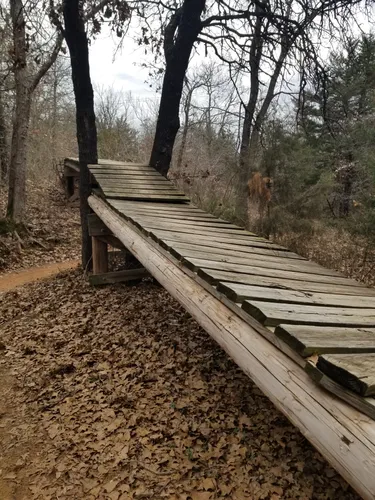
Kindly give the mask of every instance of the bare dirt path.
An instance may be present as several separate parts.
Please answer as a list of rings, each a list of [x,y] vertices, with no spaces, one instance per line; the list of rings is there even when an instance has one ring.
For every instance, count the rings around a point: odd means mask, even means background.
[[[71,260],[69,261],[53,263],[28,269],[2,275],[0,275],[0,293],[2,292],[9,291],[19,286],[42,279],[45,279],[66,270],[76,268],[79,264],[79,260]]]

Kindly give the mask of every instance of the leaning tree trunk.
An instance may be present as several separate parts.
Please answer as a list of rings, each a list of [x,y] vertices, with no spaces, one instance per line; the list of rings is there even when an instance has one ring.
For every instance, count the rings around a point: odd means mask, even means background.
[[[30,94],[26,58],[27,51],[24,12],[22,0],[10,0],[10,10],[12,22],[13,36],[14,73],[16,94],[15,99],[15,115],[14,119],[9,170],[9,188],[8,193],[7,216],[16,222],[22,222],[26,199],[26,171],[27,141],[30,113]]]
[[[194,87],[188,89],[184,112],[184,124],[181,139],[181,143],[178,155],[176,166],[177,170],[180,170],[182,166],[183,158],[186,147],[189,124],[190,111],[193,89],[194,91]]]
[[[30,102],[29,90],[27,87],[16,90],[16,97],[15,118],[13,126],[9,172],[9,184],[8,195],[7,216],[16,222],[22,222],[24,218],[24,213],[26,201],[26,176],[27,148],[31,100]]]
[[[97,134],[94,109],[94,97],[90,74],[88,40],[84,22],[83,13],[80,8],[79,0],[65,0],[63,9],[65,28],[65,38],[70,52],[72,75],[76,106],[76,120],[80,167],[80,210],[82,230],[82,264],[85,269],[92,266],[92,247],[88,229],[88,216],[90,209],[88,203],[88,198],[90,194],[90,173],[87,164],[94,164],[98,162],[97,145]]]
[[[179,115],[179,110],[184,80],[192,49],[201,29],[200,17],[205,6],[205,0],[185,0],[181,10],[173,16],[165,31],[164,49],[166,61],[166,68],[163,81],[162,92],[153,147],[149,164],[166,177],[170,166],[173,148],[180,124]]]
[[[7,128],[5,118],[5,112],[2,92],[0,90],[0,182],[5,182],[7,178],[9,157],[8,156]]]
[[[58,36],[52,51],[36,73],[31,76],[27,66],[27,60],[28,42],[26,38],[26,27],[23,0],[10,0],[10,11],[12,23],[13,39],[14,74],[15,84],[15,114],[13,126],[9,172],[9,186],[8,195],[7,216],[16,222],[22,222],[26,203],[26,178],[28,134],[32,94],[43,77],[56,59],[61,47],[62,37]]]

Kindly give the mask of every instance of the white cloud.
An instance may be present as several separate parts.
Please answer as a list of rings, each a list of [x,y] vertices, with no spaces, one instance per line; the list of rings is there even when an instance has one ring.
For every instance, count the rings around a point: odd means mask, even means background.
[[[139,47],[129,35],[124,41],[122,49],[116,52],[117,45],[119,39],[111,35],[107,29],[90,45],[90,67],[92,80],[94,85],[107,87],[111,86],[118,90],[126,92],[131,91],[135,97],[155,97],[155,92],[146,81],[148,78],[148,70],[140,65],[147,62],[147,57],[143,47]]]

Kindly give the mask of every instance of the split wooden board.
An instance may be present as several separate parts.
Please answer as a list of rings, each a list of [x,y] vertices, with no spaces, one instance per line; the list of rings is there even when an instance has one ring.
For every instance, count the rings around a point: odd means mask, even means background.
[[[214,260],[216,255],[225,255],[225,257],[252,258],[259,260],[259,259],[273,261],[282,259],[286,259],[300,262],[304,262],[307,260],[289,251],[252,247],[246,247],[230,244],[221,244],[220,247],[214,244],[207,243],[203,244],[195,242],[194,240],[188,243],[178,242],[172,240],[164,239],[161,241],[170,252],[178,258],[191,257],[204,256],[204,258]]]
[[[329,354],[333,353],[337,354],[350,353],[375,353],[375,328],[345,328],[338,326],[329,327],[297,325],[290,325],[280,324],[275,330],[275,334],[290,346],[303,357],[307,357],[316,354]]]
[[[277,303],[288,303],[318,305],[347,307],[351,308],[355,307],[360,308],[375,308],[375,296],[369,297],[362,296],[358,297],[346,295],[330,293],[322,293],[310,291],[305,291],[291,290],[280,288],[233,284],[224,282],[218,284],[218,291],[223,293],[236,302],[241,302],[246,299]]]
[[[196,270],[203,267],[208,268],[226,270],[233,270],[233,268],[239,269],[239,272],[246,272],[245,266],[253,269],[264,268],[266,273],[270,268],[273,270],[287,271],[301,273],[307,273],[325,276],[340,276],[337,272],[324,268],[314,263],[306,261],[296,261],[292,259],[290,261],[284,258],[266,257],[257,258],[252,256],[242,257],[227,257],[223,255],[212,254],[207,259],[202,253],[196,252],[192,255],[183,255],[183,262],[190,268]],[[281,301],[281,292],[274,292],[279,295],[279,299],[274,301]],[[298,300],[288,300],[294,302]],[[267,292],[269,296],[271,292]]]
[[[368,396],[375,395],[375,353],[370,354],[363,354],[359,355],[353,354],[328,354],[319,356],[317,368],[337,382],[362,396]]]
[[[305,368],[306,373],[319,385],[334,395],[345,401],[375,421],[375,397],[363,397],[352,391],[344,387],[326,375],[311,362],[307,362]]]
[[[375,308],[370,309],[321,306],[293,304],[275,303],[256,301],[243,301],[242,308],[250,315],[266,326],[277,326],[281,324],[313,325],[324,326],[360,327],[365,326],[375,327]]]
[[[164,229],[149,229],[147,232],[153,237],[154,237],[156,241],[165,239],[178,242],[187,243],[191,241],[195,241],[199,244],[210,244],[218,247],[222,247],[222,244],[228,244],[242,246],[246,248],[256,247],[261,248],[267,248],[271,250],[285,250],[285,248],[266,240],[258,239],[256,237],[238,238],[234,235],[233,237],[207,233],[203,235],[202,234],[182,233],[171,231]]]
[[[313,282],[337,285],[350,285],[355,286],[355,282],[339,276],[331,275],[326,276],[309,272],[304,269],[297,271],[292,271],[281,269],[277,269],[273,266],[267,267],[262,267],[255,265],[243,265],[212,261],[200,259],[185,259],[190,261],[191,265],[194,266],[198,273],[204,278],[213,283],[217,280],[213,277],[216,275],[210,271],[221,271],[226,273],[226,275],[232,276],[235,282],[238,278],[234,275],[242,275],[246,276],[251,275],[273,278],[277,279],[284,278],[289,280],[293,280],[307,282]]]
[[[212,269],[201,268],[198,272],[199,276],[211,284],[216,285],[220,282],[231,283],[244,286],[251,285],[294,290],[323,293],[335,293],[343,295],[362,296],[375,296],[375,290],[362,286],[358,283],[352,284],[340,285],[336,283],[322,283],[311,281],[301,281],[297,279],[280,277],[276,272],[274,276],[266,276],[262,273],[257,274],[248,274],[236,273]],[[245,297],[241,288],[237,285],[237,289],[240,293],[238,302],[242,301]]]

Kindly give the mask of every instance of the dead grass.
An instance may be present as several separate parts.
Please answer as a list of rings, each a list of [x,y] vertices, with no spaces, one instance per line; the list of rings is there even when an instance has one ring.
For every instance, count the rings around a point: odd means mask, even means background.
[[[277,237],[276,241],[299,254],[321,264],[328,268],[341,271],[345,276],[356,279],[370,286],[375,286],[375,248],[370,242],[363,238],[354,237],[354,236],[345,231],[334,228],[326,227],[321,223],[315,222],[312,227],[312,231],[296,233],[291,231]]]
[[[5,386],[0,388],[3,402],[0,423],[0,487],[12,494],[1,499],[96,499],[125,500],[134,498],[195,500],[230,499],[358,499],[356,495],[292,425],[287,421],[197,324],[163,289],[146,281],[135,287],[116,286],[92,289],[78,271],[66,273],[48,281],[34,284],[6,294],[0,304],[0,337],[3,343],[0,353],[0,370],[11,378],[12,389],[4,399]]]

